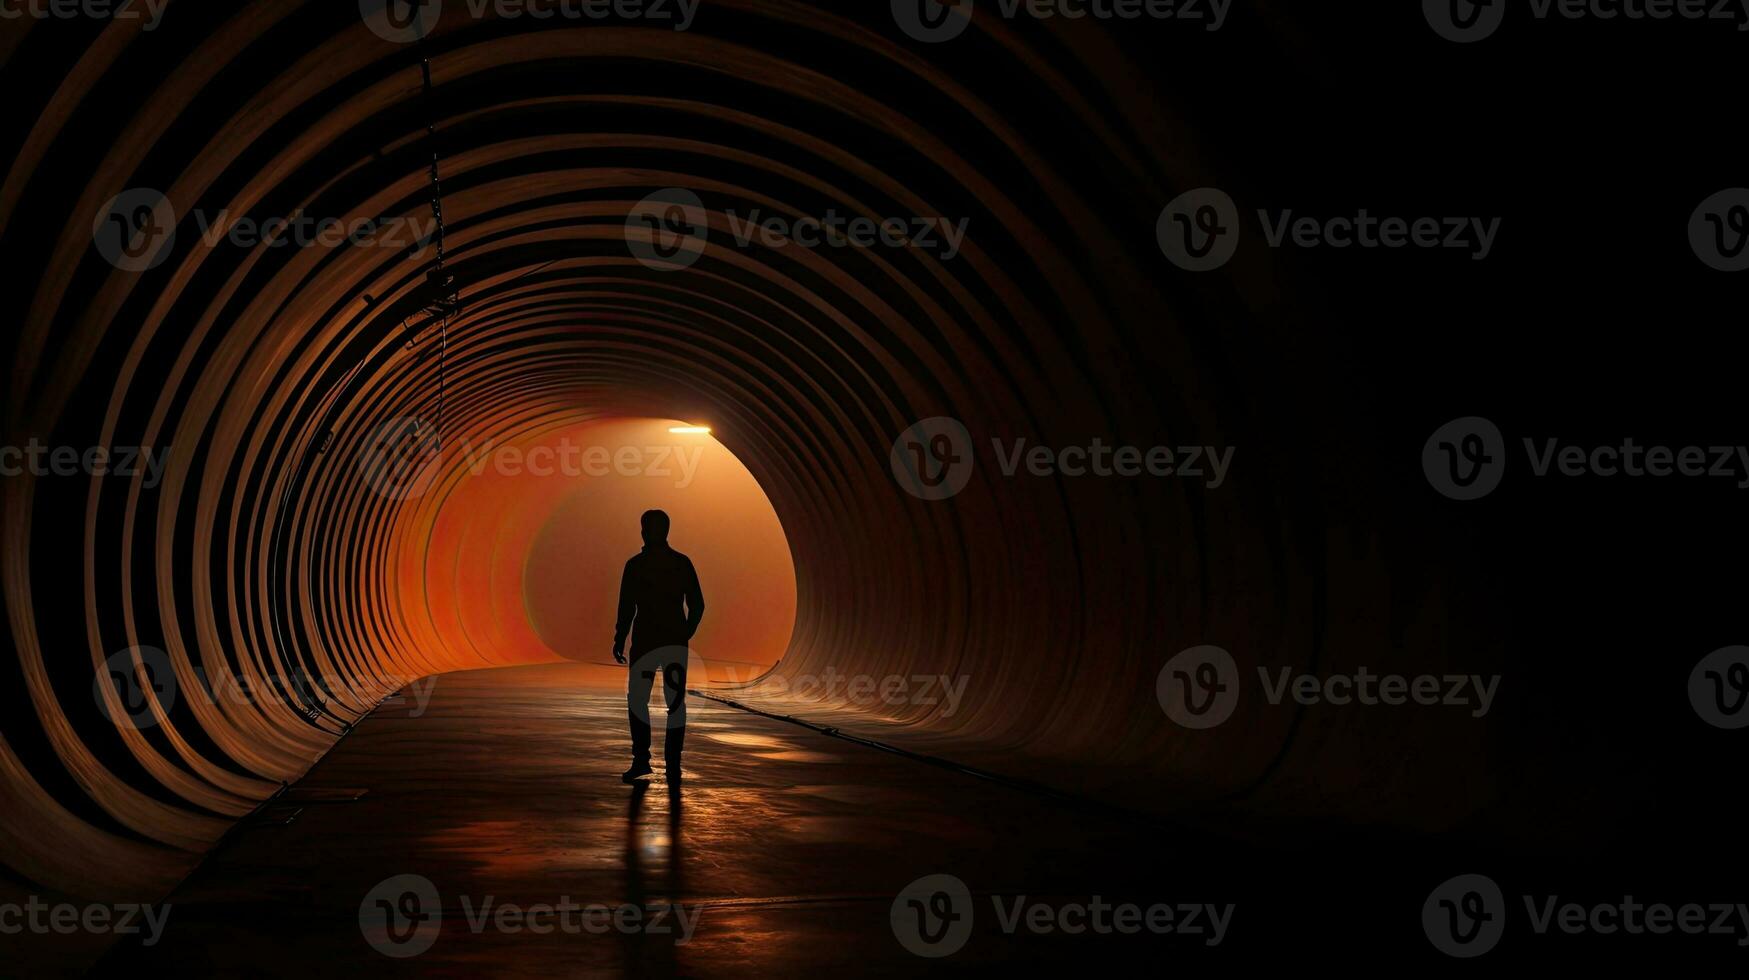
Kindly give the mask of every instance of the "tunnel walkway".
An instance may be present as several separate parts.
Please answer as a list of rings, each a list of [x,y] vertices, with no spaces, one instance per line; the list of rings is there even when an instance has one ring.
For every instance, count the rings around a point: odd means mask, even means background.
[[[172,895],[165,936],[152,948],[133,943],[112,949],[101,972],[160,964],[198,971],[305,976],[324,969],[529,975],[783,975],[797,970],[874,974],[1010,962],[1013,955],[1069,969],[1165,954],[1176,962],[1253,957],[1295,937],[1330,949],[1329,921],[1306,921],[1329,897],[1295,893],[1299,868],[1192,832],[1130,820],[1023,792],[696,697],[691,700],[685,776],[677,792],[660,771],[645,787],[626,787],[616,778],[628,763],[620,672],[582,664],[465,671],[429,679],[370,714],[298,784],[236,830]],[[948,917],[928,919],[941,944],[964,942],[950,958],[920,958],[902,943],[890,918],[899,893],[929,874],[963,881],[972,910],[969,935],[946,933]],[[1116,933],[1122,906],[1167,907],[1186,933]],[[377,898],[404,913],[395,936],[364,924],[386,922]],[[427,880],[435,896],[407,905],[409,874]],[[626,905],[642,910],[640,922],[625,931],[607,921]],[[948,907],[927,887],[920,901],[936,912]],[[1407,939],[1420,940],[1412,916],[1401,916]],[[1258,868],[1288,870],[1261,886]],[[440,907],[426,934],[416,924]]]

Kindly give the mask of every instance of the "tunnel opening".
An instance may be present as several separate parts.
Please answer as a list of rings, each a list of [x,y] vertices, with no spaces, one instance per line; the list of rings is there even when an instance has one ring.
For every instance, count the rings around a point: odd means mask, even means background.
[[[735,454],[709,432],[688,432],[683,420],[608,417],[533,426],[501,439],[458,438],[454,447],[468,476],[451,486],[428,514],[414,507],[408,518],[430,529],[404,536],[394,567],[401,608],[419,610],[429,621],[450,668],[571,661],[609,666],[622,566],[640,548],[639,517],[644,510],[661,509],[672,521],[671,545],[691,558],[705,588],[709,612],[692,642],[696,684],[759,676],[779,662],[788,646],[796,619],[796,571],[787,537],[769,498]]]

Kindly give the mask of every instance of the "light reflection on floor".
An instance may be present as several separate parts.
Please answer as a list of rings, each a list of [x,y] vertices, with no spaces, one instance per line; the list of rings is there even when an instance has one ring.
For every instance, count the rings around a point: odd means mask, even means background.
[[[629,759],[621,672],[568,665],[471,672],[439,678],[423,713],[401,706],[372,714],[309,774],[302,786],[369,788],[357,803],[306,806],[292,823],[243,830],[170,897],[177,915],[157,948],[116,950],[103,973],[161,963],[198,964],[197,972],[261,971],[302,976],[319,969],[386,974],[461,973],[503,975],[785,975],[795,972],[886,973],[927,968],[895,942],[888,909],[898,891],[924,874],[955,873],[982,891],[1077,892],[1090,872],[1105,895],[1151,887],[1143,864],[1057,859],[1065,845],[1077,853],[1121,853],[1132,830],[986,783],[705,700],[689,701],[689,739],[683,780],[662,771],[662,725],[657,724],[656,774],[633,788],[617,779]],[[540,935],[471,925],[465,910],[484,899],[525,908],[563,900],[652,908],[675,902],[698,912],[696,935]],[[387,958],[367,945],[359,904],[383,880],[408,873],[427,878],[442,898],[441,933],[429,950],[405,960]],[[998,935],[954,958],[954,966],[999,961],[1014,954]],[[1083,965],[1072,949],[1062,962]]]

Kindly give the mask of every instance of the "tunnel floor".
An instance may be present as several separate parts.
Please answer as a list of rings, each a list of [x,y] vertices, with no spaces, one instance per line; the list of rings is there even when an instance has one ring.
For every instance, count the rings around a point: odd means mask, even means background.
[[[1381,888],[1374,871],[1358,873],[1347,897],[1310,883],[1318,855],[1272,856],[1195,832],[1028,793],[699,698],[691,698],[685,777],[675,788],[661,771],[641,788],[617,780],[629,761],[620,673],[581,664],[473,671],[439,676],[370,714],[276,804],[244,823],[169,897],[169,922],[158,944],[114,947],[99,972],[164,965],[202,973],[301,975],[322,970],[612,976],[773,975],[804,969],[864,975],[1026,962],[1063,968],[1135,963],[1138,956],[1182,963],[1287,954],[1347,961],[1422,943],[1416,880]],[[929,874],[963,881],[971,903],[970,930],[952,956],[925,959],[906,948],[891,917],[897,895]],[[415,956],[388,956],[368,940],[360,909],[382,882],[407,874],[429,880],[442,910],[434,941]],[[569,932],[540,907],[565,904],[643,909],[644,925],[623,929],[572,912]],[[1116,908],[1167,906],[1186,932],[1123,934]],[[408,951],[378,930],[372,938],[392,952]],[[1214,918],[1229,916],[1218,939]]]

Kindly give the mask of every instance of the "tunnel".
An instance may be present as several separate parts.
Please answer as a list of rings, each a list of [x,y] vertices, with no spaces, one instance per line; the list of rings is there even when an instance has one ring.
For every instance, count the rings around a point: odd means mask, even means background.
[[[705,0],[686,22],[532,15],[523,5],[401,4],[178,0],[135,18],[10,19],[0,31],[9,160],[0,194],[0,243],[11,306],[4,442],[42,465],[2,481],[6,615],[0,861],[6,891],[111,903],[161,900],[411,685],[486,670],[600,668],[606,691],[613,589],[645,506],[664,506],[714,599],[693,649],[692,710],[774,722],[1035,800],[1077,801],[1145,828],[1124,839],[1159,857],[1180,826],[1272,866],[1278,847],[1354,852],[1373,868],[1445,854],[1517,854],[1577,867],[1643,833],[1663,835],[1662,874],[1728,824],[1719,742],[1680,696],[1624,708],[1628,687],[1680,687],[1700,656],[1732,641],[1740,571],[1694,580],[1695,556],[1743,528],[1725,490],[1676,507],[1670,483],[1555,500],[1553,481],[1466,508],[1428,488],[1422,446],[1449,419],[1479,413],[1576,438],[1636,425],[1666,440],[1677,417],[1728,418],[1726,365],[1641,349],[1641,386],[1610,378],[1603,353],[1503,323],[1525,289],[1633,279],[1623,295],[1567,295],[1553,320],[1672,315],[1665,282],[1696,296],[1724,288],[1674,258],[1530,256],[1579,205],[1553,204],[1500,268],[1388,255],[1361,269],[1251,243],[1219,273],[1186,277],[1162,256],[1157,217],[1179,194],[1216,183],[1249,202],[1344,202],[1366,185],[1387,203],[1442,185],[1446,208],[1525,205],[1523,174],[1439,152],[1461,110],[1454,87],[1417,75],[1426,119],[1366,82],[1372,57],[1400,73],[1461,58],[1432,35],[1381,47],[1362,40],[1364,15],[1258,2],[1220,33],[976,16],[968,33],[941,45],[910,35],[885,3]],[[1490,712],[1353,710],[1247,696],[1219,728],[1189,728],[1163,706],[1173,656],[1214,647],[1245,677],[1380,673],[1503,680]],[[1529,107],[1500,109],[1540,158],[1581,170],[1596,148],[1536,139]],[[704,453],[697,485],[614,471],[627,446],[642,465]],[[528,464],[570,446],[601,470],[543,481]],[[1126,478],[1119,447],[1180,467],[1176,479]],[[948,484],[915,480],[915,463],[964,464]],[[1622,513],[1656,508],[1658,531],[1622,530]],[[1269,80],[1271,64],[1315,78],[1302,90]],[[1435,362],[1414,342],[1467,336]],[[1683,431],[1702,444],[1731,436],[1709,422]]]

